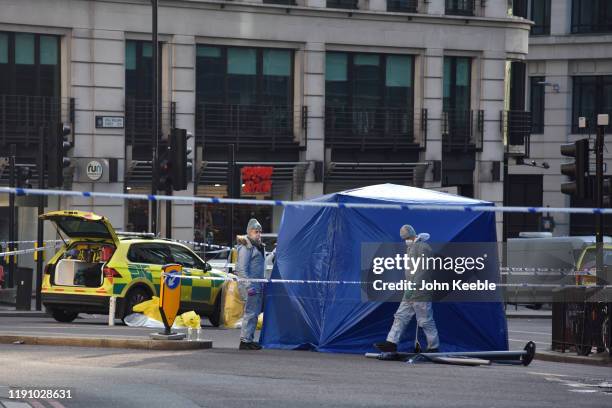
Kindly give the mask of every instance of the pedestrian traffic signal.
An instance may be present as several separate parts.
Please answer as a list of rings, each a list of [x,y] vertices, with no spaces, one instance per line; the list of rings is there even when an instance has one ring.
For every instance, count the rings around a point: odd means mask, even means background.
[[[71,162],[68,153],[73,146],[68,137],[72,130],[70,125],[66,124],[60,124],[55,133],[51,135],[48,151],[49,153],[47,162],[48,164],[48,187],[62,187],[64,182],[63,177],[63,172],[64,168],[69,167]]]
[[[612,207],[612,179],[609,177],[605,177],[603,181],[603,206],[604,208],[608,208]]]
[[[561,164],[561,173],[569,177],[573,181],[561,184],[561,193],[571,195],[580,198],[587,198],[589,189],[588,187],[589,157],[589,139],[582,139],[573,143],[561,145],[560,151],[563,156],[575,158],[574,162]]]
[[[16,184],[18,188],[24,188],[31,189],[32,187],[31,180],[33,175],[30,167],[26,166],[18,166],[17,169],[17,182]]]
[[[170,161],[169,150],[168,146],[160,146],[159,152],[158,163],[158,171],[159,181],[158,190],[168,191],[172,188],[171,171],[171,167],[172,165]]]
[[[172,183],[174,191],[186,190],[188,184],[189,174],[191,170],[192,164],[188,156],[192,152],[187,146],[188,132],[184,129],[175,128],[172,129],[171,142],[171,147],[170,152],[172,165],[171,172]]]

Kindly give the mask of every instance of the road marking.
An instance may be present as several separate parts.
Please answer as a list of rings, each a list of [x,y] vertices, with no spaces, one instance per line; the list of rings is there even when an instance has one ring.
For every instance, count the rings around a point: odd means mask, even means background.
[[[27,403],[23,402],[10,401],[4,400],[0,400],[0,404],[1,404],[6,408],[28,408],[32,407]]]
[[[532,341],[536,344],[544,345],[548,345],[551,343],[547,342],[546,342]],[[510,338],[507,340],[512,341],[521,342],[525,342],[525,339],[514,339]]]
[[[568,377],[568,375],[558,374],[547,373],[537,372],[527,372],[528,374],[545,376],[562,377]]]
[[[509,330],[508,331],[508,332],[515,333],[533,334],[540,335],[551,336],[551,333],[533,332],[527,331]]]

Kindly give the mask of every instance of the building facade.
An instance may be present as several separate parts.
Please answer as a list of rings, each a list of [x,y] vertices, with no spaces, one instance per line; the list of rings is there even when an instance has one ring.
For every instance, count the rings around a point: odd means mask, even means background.
[[[255,195],[277,199],[305,199],[343,189],[386,182],[441,189],[502,204],[504,200],[503,173],[508,151],[523,155],[531,128],[526,95],[511,93],[525,71],[531,21],[517,15],[524,3],[505,0],[285,0],[216,1],[212,0],[161,0],[159,6],[160,130],[162,146],[172,127],[185,128],[194,135],[188,142],[193,150],[193,173],[188,189],[174,194],[224,197],[227,193],[228,145],[234,144],[238,167],[259,166],[273,167],[271,193]],[[151,192],[152,71],[151,4],[149,0],[4,0],[0,6],[0,145],[3,152],[16,143],[18,163],[34,166],[38,129],[42,123],[70,122],[73,160],[65,172],[64,188],[88,191],[121,192]],[[229,241],[228,214],[226,208],[177,203],[173,204],[173,238],[206,240],[221,244]],[[88,210],[108,216],[118,229],[137,231],[148,229],[148,203],[133,201],[49,198],[48,209],[68,208]],[[266,230],[276,230],[283,209],[237,206],[234,212],[235,232],[241,231],[248,217],[257,215]],[[19,207],[20,239],[34,238],[35,207]],[[120,122],[103,122],[103,117],[125,119],[121,127],[106,127]],[[90,170],[96,161],[104,176]],[[548,47],[543,42],[539,49],[546,55]],[[159,216],[163,233],[164,207]]]
[[[560,155],[560,145],[584,138],[590,138],[592,149],[595,136],[596,114],[612,114],[612,0],[531,0],[525,12],[535,22],[530,35],[525,88],[527,108],[532,114],[530,159],[524,161],[528,164],[534,159],[538,165],[544,162],[550,164],[548,169],[517,164],[516,159],[510,158],[507,204],[514,205],[565,207],[596,206],[594,199],[580,200],[560,193],[560,185],[568,180],[560,173],[560,165],[569,159]],[[594,220],[591,216],[554,214],[555,227],[553,235],[595,235]],[[512,215],[507,226],[509,236],[515,236],[521,230],[537,230],[541,218],[534,215]],[[605,162],[608,168],[612,163],[612,155],[608,148],[604,153]],[[578,118],[582,116],[587,118],[588,128],[579,129]],[[591,174],[594,175],[594,154],[590,153]],[[611,234],[610,220],[606,220],[606,234]]]

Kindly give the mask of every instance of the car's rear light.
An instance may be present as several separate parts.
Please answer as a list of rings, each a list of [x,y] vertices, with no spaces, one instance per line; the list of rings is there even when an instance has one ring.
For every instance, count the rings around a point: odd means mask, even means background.
[[[104,278],[110,279],[111,280],[116,277],[118,278],[122,276],[113,268],[108,267],[104,267],[103,270]]]

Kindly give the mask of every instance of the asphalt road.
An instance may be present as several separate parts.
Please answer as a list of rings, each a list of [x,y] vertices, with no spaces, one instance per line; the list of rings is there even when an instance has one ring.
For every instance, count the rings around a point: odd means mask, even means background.
[[[265,350],[258,352],[237,351],[238,331],[205,328],[206,337],[214,339],[214,348],[210,350],[172,352],[17,345],[0,345],[0,403],[9,408],[32,407],[195,407],[315,407],[326,406],[349,407],[415,406],[426,407],[612,407],[612,368],[535,361],[529,366],[498,366],[466,367],[377,361],[354,355],[338,355],[300,351]],[[42,332],[70,334],[71,330],[97,335],[110,332],[101,318],[80,319],[70,325],[56,323],[48,319],[0,318],[0,331]],[[509,321],[510,337],[516,343],[510,348],[522,348],[526,340],[532,339],[544,345],[550,337],[550,321],[546,319],[513,319]],[[50,389],[70,389],[73,398],[69,400],[9,400],[9,389]],[[152,329],[136,329],[120,326],[112,329],[112,333],[143,335]]]

